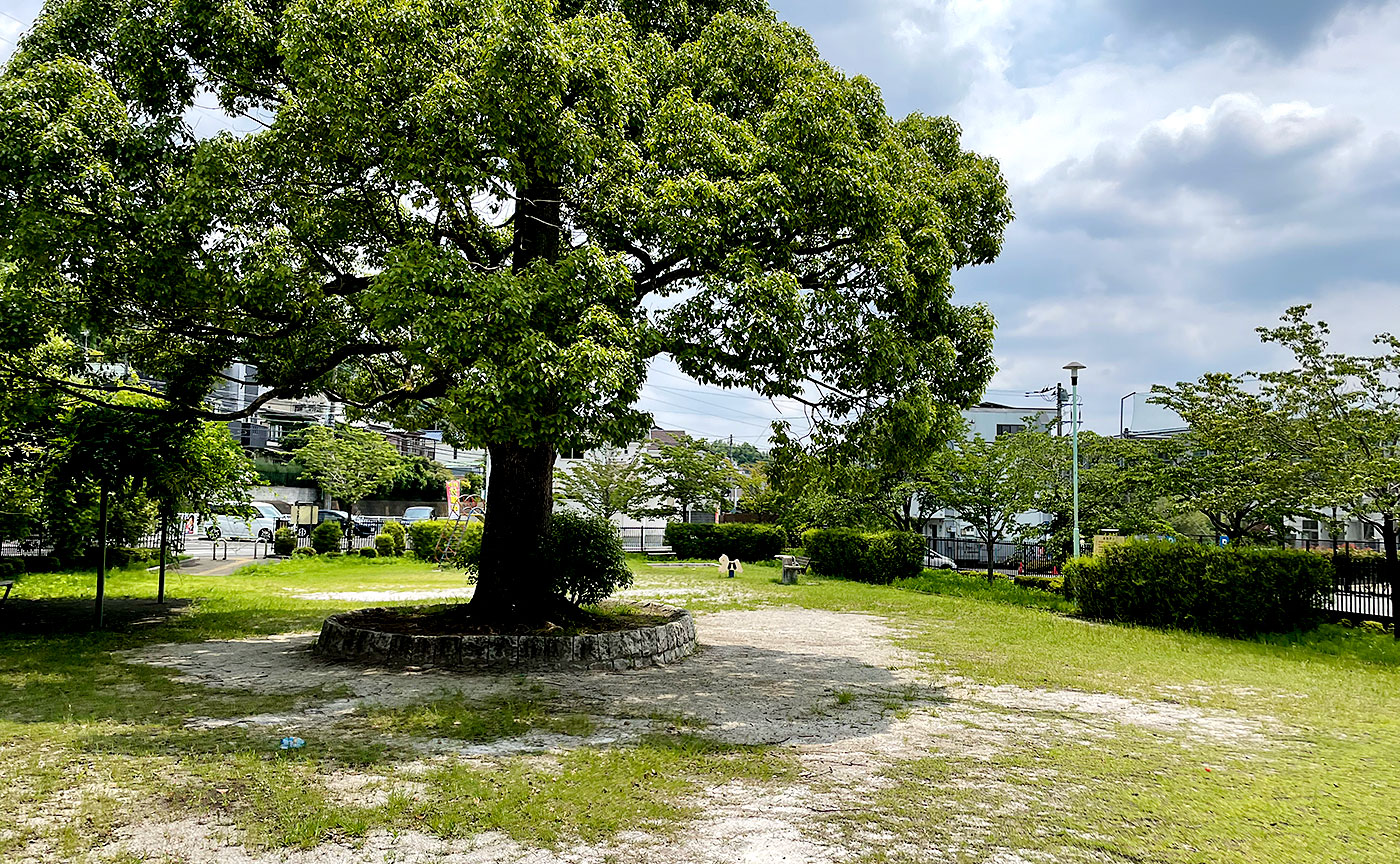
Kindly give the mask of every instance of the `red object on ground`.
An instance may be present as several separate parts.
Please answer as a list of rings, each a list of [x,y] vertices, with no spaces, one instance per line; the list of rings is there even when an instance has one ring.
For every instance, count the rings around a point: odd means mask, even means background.
[[[1052,574],[1050,575],[1056,576],[1060,575],[1059,574],[1057,565],[1053,565],[1055,566],[1052,566]]]
[[[1024,575],[1024,562],[1018,562],[1018,572],[1017,570],[1018,575]]]

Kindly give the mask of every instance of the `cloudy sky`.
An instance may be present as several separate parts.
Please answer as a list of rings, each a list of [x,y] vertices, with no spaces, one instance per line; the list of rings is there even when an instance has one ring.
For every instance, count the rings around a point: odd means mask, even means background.
[[[1365,350],[1373,333],[1396,328],[1400,299],[1400,56],[1400,0],[775,0],[781,16],[810,31],[825,57],[852,75],[866,75],[883,88],[891,114],[949,114],[963,123],[967,145],[1001,161],[1018,212],[999,262],[958,275],[959,298],[988,303],[999,321],[996,352],[1000,369],[988,400],[1031,405],[1019,394],[1064,380],[1060,367],[1072,359],[1088,364],[1081,380],[1088,427],[1108,434],[1116,430],[1120,396],[1216,370],[1266,368],[1282,361],[1275,351],[1261,346],[1252,328],[1271,323],[1288,305],[1310,301],[1333,326],[1338,347]],[[694,387],[663,363],[656,368],[643,402],[662,425],[761,442],[778,407],[755,397]],[[39,9],[34,0],[0,0],[0,58]]]

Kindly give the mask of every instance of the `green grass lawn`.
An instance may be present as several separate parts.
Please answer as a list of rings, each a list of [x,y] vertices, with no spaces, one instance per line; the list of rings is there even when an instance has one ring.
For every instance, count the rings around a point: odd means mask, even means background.
[[[868,861],[928,860],[931,847],[944,851],[944,860],[983,861],[999,850],[1070,860],[1178,862],[1369,862],[1391,858],[1400,846],[1400,649],[1388,636],[1337,627],[1251,641],[1096,624],[1072,617],[1072,604],[1047,594],[945,574],[929,574],[901,589],[808,577],[798,586],[780,586],[778,567],[747,563],[740,578],[721,581],[713,569],[657,568],[635,556],[636,587],[648,599],[678,599],[696,612],[783,605],[884,616],[924,673],[982,686],[1105,694],[1227,718],[1258,733],[1236,738],[1138,726],[1064,709],[979,708],[1002,730],[992,751],[963,753],[948,749],[886,763],[881,781],[852,788],[805,773],[791,749],[722,745],[701,725],[625,745],[586,744],[596,719],[538,686],[482,702],[440,697],[414,705],[358,710],[313,750],[281,751],[266,728],[187,729],[187,719],[273,713],[338,697],[317,687],[274,695],[206,688],[176,681],[173,672],[123,661],[115,652],[147,645],[316,630],[325,615],[366,604],[309,599],[299,595],[345,591],[458,589],[463,575],[401,560],[310,560],[252,567],[227,576],[172,575],[167,592],[190,603],[167,619],[116,633],[0,637],[0,814],[63,813],[63,819],[0,819],[0,860],[40,841],[54,861],[80,859],[141,812],[218,816],[239,827],[251,846],[311,846],[334,839],[353,842],[370,830],[415,828],[450,838],[496,830],[527,844],[551,847],[606,840],[637,826],[667,836],[703,814],[699,791],[732,780],[772,789],[796,783],[847,802],[815,816],[806,827],[819,836],[842,838]],[[431,737],[488,743],[534,731],[576,738],[581,745],[552,756],[423,763],[414,742]],[[22,576],[14,597],[91,597],[91,573]],[[155,575],[133,570],[109,577],[108,596],[155,597]],[[327,780],[348,772],[363,774],[378,797],[338,795]],[[899,716],[945,710],[936,704],[899,710]],[[861,697],[840,689],[836,707]]]

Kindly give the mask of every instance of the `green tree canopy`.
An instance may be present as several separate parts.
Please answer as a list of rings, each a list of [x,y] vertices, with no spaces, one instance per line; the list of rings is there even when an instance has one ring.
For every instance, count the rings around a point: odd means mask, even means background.
[[[640,518],[651,495],[648,470],[639,451],[631,453],[617,448],[608,447],[557,470],[557,486],[560,497],[576,502],[590,515],[609,521],[616,513]]]
[[[144,373],[170,382],[162,397],[189,413],[225,420],[204,399],[233,361],[255,364],[262,393],[241,415],[272,399],[319,391],[409,428],[447,428],[458,442],[491,450],[493,487],[474,607],[485,616],[529,615],[550,583],[536,554],[549,517],[554,451],[639,439],[652,419],[634,407],[649,358],[666,353],[695,380],[807,400],[823,427],[920,388],[942,403],[971,404],[990,378],[992,318],[985,308],[952,303],[952,272],[996,257],[1012,210],[996,162],[963,150],[956,122],[917,115],[892,121],[874,84],[823,63],[808,37],[754,0],[277,0],[192,4],[176,0],[52,0],[0,77],[0,252],[17,266],[0,303],[0,325],[13,345],[87,327]],[[121,387],[115,380],[76,383],[7,352],[0,364],[80,396]],[[190,124],[198,106],[216,105],[251,131],[199,134]]]
[[[658,499],[659,505],[641,511],[648,515],[680,518],[684,522],[692,509],[701,506],[713,508],[727,501],[737,481],[737,473],[727,458],[707,450],[700,441],[684,438],[676,443],[663,445],[644,460],[646,469],[651,478],[646,497]]]
[[[353,514],[355,506],[371,494],[392,484],[399,475],[404,461],[398,451],[376,432],[339,423],[336,427],[312,426],[298,433],[299,445],[295,453],[297,460],[304,464],[323,492],[337,499]]]
[[[1023,524],[1017,517],[1036,508],[1037,496],[1041,489],[1036,465],[1040,456],[1034,447],[1034,440],[1021,433],[1001,436],[990,442],[979,436],[959,442],[938,457],[936,471],[942,485],[941,496],[948,506],[956,509],[961,520],[973,528],[979,539],[985,544],[988,555],[988,579],[993,577],[995,544],[1010,539],[1019,539],[1029,531],[1039,531],[1041,527]]]

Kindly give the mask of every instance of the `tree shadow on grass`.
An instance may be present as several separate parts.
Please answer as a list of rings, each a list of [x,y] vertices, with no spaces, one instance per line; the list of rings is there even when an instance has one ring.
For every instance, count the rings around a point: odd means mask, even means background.
[[[168,598],[163,605],[148,597],[109,596],[104,600],[103,627],[97,628],[95,598],[18,598],[11,596],[0,608],[0,636],[34,637],[91,633],[99,630],[118,634],[134,633],[159,627],[185,614],[192,601],[188,599]]]

